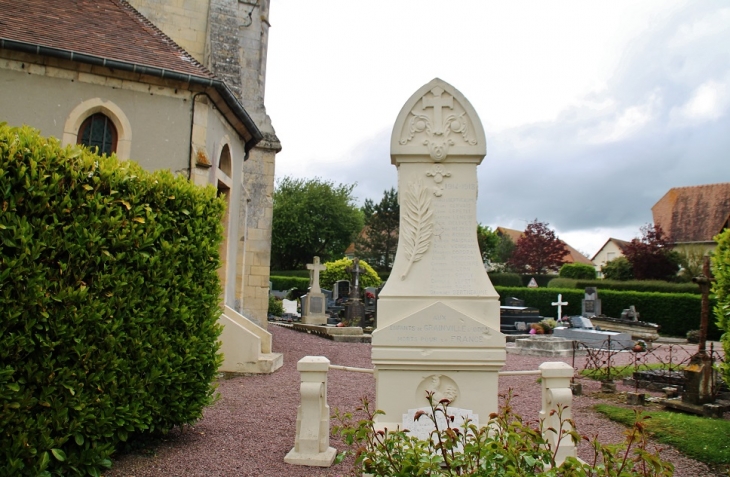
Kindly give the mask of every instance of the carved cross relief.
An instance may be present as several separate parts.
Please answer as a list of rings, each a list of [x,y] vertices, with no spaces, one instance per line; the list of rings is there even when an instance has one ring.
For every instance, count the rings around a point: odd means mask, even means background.
[[[476,145],[477,141],[470,130],[468,117],[466,113],[448,92],[438,86],[436,86],[420,99],[420,108],[417,106],[410,112],[411,116],[407,124],[407,133],[399,141],[400,145],[405,145],[418,135],[426,136],[421,143],[428,148],[430,158],[437,162],[444,160],[448,155],[450,147],[457,144],[456,140],[466,145]],[[454,135],[461,135],[460,139]]]

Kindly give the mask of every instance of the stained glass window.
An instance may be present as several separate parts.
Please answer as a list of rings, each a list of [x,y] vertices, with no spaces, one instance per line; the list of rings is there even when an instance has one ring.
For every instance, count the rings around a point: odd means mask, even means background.
[[[94,148],[98,148],[97,153],[102,154],[111,155],[111,153],[116,151],[117,141],[117,131],[112,121],[105,115],[101,113],[96,113],[85,120],[80,127],[76,142]]]

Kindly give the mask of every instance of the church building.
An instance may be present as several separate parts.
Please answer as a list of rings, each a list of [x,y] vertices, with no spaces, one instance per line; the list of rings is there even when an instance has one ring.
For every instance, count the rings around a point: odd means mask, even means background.
[[[25,0],[0,0],[0,120],[12,126],[27,124],[66,144],[85,144],[124,160],[135,160],[148,170],[169,169],[200,185],[212,184],[228,203],[221,254],[223,264],[220,273],[224,290],[223,345],[229,371],[270,372],[280,365],[280,357],[258,359],[270,353],[270,335],[266,333],[275,154],[282,148],[264,108],[269,0]]]

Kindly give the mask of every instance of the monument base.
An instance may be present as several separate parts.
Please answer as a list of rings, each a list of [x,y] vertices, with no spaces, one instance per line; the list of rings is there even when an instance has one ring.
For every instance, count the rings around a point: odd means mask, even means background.
[[[296,452],[294,448],[285,456],[284,461],[289,464],[296,465],[318,467],[330,467],[332,464],[337,454],[336,449],[329,447],[326,451],[315,454]]]

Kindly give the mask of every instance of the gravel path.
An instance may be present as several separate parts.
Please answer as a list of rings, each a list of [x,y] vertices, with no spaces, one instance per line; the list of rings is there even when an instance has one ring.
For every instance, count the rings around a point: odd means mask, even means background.
[[[106,477],[199,476],[311,477],[348,475],[350,468],[347,461],[330,468],[316,468],[287,465],[283,460],[294,444],[296,411],[299,402],[299,375],[296,369],[297,361],[307,355],[324,355],[334,364],[357,367],[372,368],[369,344],[338,343],[271,324],[269,330],[273,336],[273,350],[284,354],[284,366],[271,375],[242,376],[219,382],[220,400],[205,411],[203,420],[181,432],[175,430],[163,441],[153,447],[117,457]],[[624,428],[593,412],[590,407],[601,401],[596,396],[599,387],[596,382],[582,379],[584,395],[574,397],[573,414],[579,432],[588,436],[599,435],[602,444],[622,441]],[[332,370],[328,378],[328,401],[331,410],[353,411],[363,396],[374,402],[375,384],[373,375]],[[527,418],[536,420],[540,407],[540,388],[535,376],[500,377],[500,392],[506,392],[510,387],[519,397],[512,402],[516,412]],[[716,477],[706,465],[685,457],[672,448],[664,448],[662,456],[674,464],[676,477]],[[508,354],[506,370],[534,370],[545,358]],[[579,455],[586,460],[592,455],[585,444],[579,450]],[[329,444],[341,451],[346,447],[334,436]],[[632,390],[619,384],[619,391]]]

